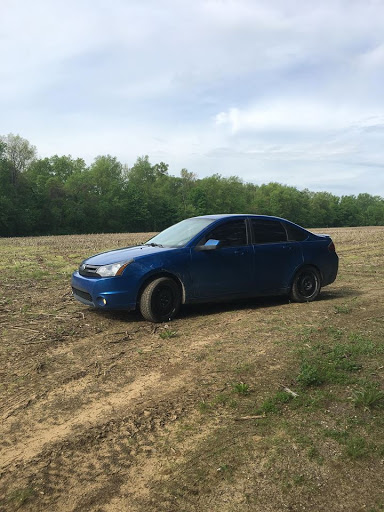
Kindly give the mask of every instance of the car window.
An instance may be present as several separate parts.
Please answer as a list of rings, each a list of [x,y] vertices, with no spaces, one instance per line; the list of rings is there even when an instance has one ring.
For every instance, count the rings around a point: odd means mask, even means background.
[[[302,241],[309,237],[307,232],[292,224],[286,223],[285,225],[287,232],[289,241]]]
[[[285,229],[281,222],[273,220],[263,219],[251,219],[251,223],[253,236],[253,241],[255,244],[283,242],[287,241],[287,234]]]
[[[247,245],[247,240],[246,225],[244,219],[239,219],[237,220],[230,221],[217,227],[210,232],[204,238],[200,243],[200,245],[205,243],[209,239],[219,240],[221,242],[220,247],[227,247],[242,246]]]
[[[201,231],[216,220],[210,218],[199,217],[195,218],[186,219],[166,229],[146,242],[146,245],[159,245],[165,247],[179,247],[183,246],[187,243]]]

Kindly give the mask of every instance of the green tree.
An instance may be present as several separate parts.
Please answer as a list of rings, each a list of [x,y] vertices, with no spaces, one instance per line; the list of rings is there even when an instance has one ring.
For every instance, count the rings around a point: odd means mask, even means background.
[[[362,218],[361,212],[359,209],[357,201],[355,195],[349,196],[342,196],[339,202],[336,216],[337,220],[336,224],[339,226],[359,226],[361,222]]]
[[[308,223],[307,225],[313,227],[323,227],[334,226],[337,220],[337,214],[339,199],[330,193],[326,192],[320,192],[314,193],[309,191],[305,191],[309,198],[310,203],[310,207]]]
[[[0,136],[0,236],[121,231],[158,231],[184,218],[197,215],[220,213],[255,213],[284,217],[304,226],[315,227],[327,226],[384,225],[384,198],[363,193],[356,196],[346,196],[338,197],[328,192],[313,192],[277,183],[258,185],[243,182],[238,176],[224,177],[217,173],[202,179],[183,167],[178,177],[170,176],[168,164],[161,162],[152,165],[147,155],[139,157],[131,168],[122,165],[116,158],[109,155],[98,156],[88,168],[83,159],[55,155],[49,158],[36,159],[36,148],[18,135]]]
[[[196,184],[197,179],[197,175],[195,173],[188,171],[185,167],[180,171],[179,186],[179,192],[182,202],[182,207],[179,211],[179,218],[187,218],[196,215],[196,210],[194,207],[193,202],[191,197],[191,193]]]
[[[10,163],[12,173],[11,174],[11,180],[13,185],[16,185],[19,176],[36,157],[37,154],[36,147],[31,145],[29,141],[17,135],[11,133],[6,136],[1,136],[0,138],[3,143],[5,143],[5,157]]]
[[[89,199],[93,203],[91,220],[94,224],[94,232],[117,232],[121,230],[124,224],[121,214],[124,188],[123,166],[116,158],[109,155],[97,157],[89,168],[88,177],[90,185],[90,190]]]

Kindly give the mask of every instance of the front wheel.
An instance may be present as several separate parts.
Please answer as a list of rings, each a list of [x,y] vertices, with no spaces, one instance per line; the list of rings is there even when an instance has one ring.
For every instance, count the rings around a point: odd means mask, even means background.
[[[173,279],[166,277],[160,277],[150,282],[145,288],[140,299],[140,311],[144,319],[156,323],[170,321],[177,313],[181,303],[181,295],[179,286]]]
[[[290,300],[297,302],[309,302],[315,300],[318,295],[319,295],[321,287],[321,280],[320,275],[317,269],[313,267],[304,267],[296,273],[294,278],[290,294]]]

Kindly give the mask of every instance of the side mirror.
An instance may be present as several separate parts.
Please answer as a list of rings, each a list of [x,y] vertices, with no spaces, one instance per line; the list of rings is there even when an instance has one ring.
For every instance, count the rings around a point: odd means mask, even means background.
[[[208,239],[205,244],[196,247],[196,250],[201,251],[208,251],[215,250],[219,248],[220,242],[219,240],[212,239]]]

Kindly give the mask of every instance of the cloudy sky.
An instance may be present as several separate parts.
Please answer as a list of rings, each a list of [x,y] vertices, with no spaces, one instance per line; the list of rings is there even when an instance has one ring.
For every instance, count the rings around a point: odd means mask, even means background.
[[[217,172],[225,176],[235,175],[257,184],[273,181],[315,191],[326,190],[339,195],[364,192],[384,196],[384,0],[208,0],[5,0],[0,1],[0,135],[19,134],[36,146],[40,157],[67,154],[84,158],[89,164],[98,154],[111,154],[131,167],[138,156],[147,154],[153,164],[162,161],[168,163],[171,174],[177,175],[183,167],[203,177]]]

